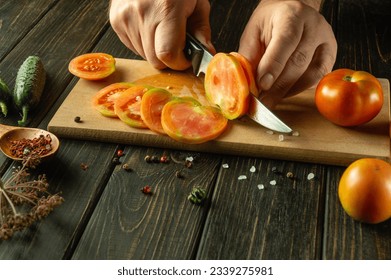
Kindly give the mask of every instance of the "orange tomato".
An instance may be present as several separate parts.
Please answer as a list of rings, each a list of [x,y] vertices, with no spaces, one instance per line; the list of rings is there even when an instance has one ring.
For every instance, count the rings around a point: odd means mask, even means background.
[[[230,52],[230,55],[234,56],[237,59],[241,65],[244,71],[249,87],[250,93],[251,93],[257,97],[259,96],[259,93],[257,85],[255,81],[255,77],[254,72],[250,63],[247,59],[247,58],[240,54],[236,52]]]
[[[76,76],[83,79],[90,80],[100,80],[107,77],[112,74],[115,70],[115,61],[114,57],[108,54],[104,53],[88,53],[76,57],[70,61],[68,68],[71,73]]]
[[[228,121],[222,114],[219,108],[210,106],[203,106],[196,100],[191,100],[191,98],[175,98],[170,101],[163,107],[161,120],[164,131],[172,138],[180,142],[195,144],[204,143],[217,137],[224,131],[227,126]]]
[[[348,215],[357,220],[362,222],[374,224],[379,223],[391,218],[391,165],[383,160],[372,158],[362,158],[350,164],[343,174],[339,183],[338,193],[341,204]]]
[[[205,92],[208,99],[212,104],[216,104],[220,108],[223,115],[227,118],[231,120],[235,119],[243,115],[247,112],[249,104],[249,86],[245,72],[239,61],[232,55],[224,53],[217,53],[212,59],[208,65],[205,75]]]
[[[134,85],[123,92],[115,99],[114,104],[114,111],[118,118],[128,125],[132,127],[139,128],[148,128],[142,119],[140,111],[142,96],[151,88],[147,86],[138,85]]]
[[[161,121],[161,117],[163,108],[166,103],[170,101],[173,97],[171,93],[166,90],[159,88],[152,88],[145,93],[142,97],[140,109],[141,118],[148,127],[152,131],[162,134],[166,134],[162,126]]]
[[[380,111],[383,105],[383,92],[380,82],[372,75],[364,71],[356,71],[348,69],[338,69],[324,76],[319,83],[316,89],[315,96],[315,102],[318,110],[325,118],[334,123],[341,126],[355,126],[363,124],[373,119]]]
[[[98,91],[96,95],[94,96],[92,101],[93,107],[103,115],[107,117],[117,117],[114,111],[114,102],[117,97],[124,91],[133,86],[134,85],[130,83],[123,82],[111,84]]]

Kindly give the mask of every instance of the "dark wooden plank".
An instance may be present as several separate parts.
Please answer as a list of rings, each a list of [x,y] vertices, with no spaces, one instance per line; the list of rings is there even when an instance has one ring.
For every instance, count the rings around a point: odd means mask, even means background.
[[[58,0],[21,0],[19,1],[2,1],[0,5],[0,62],[12,49],[30,30]]]
[[[202,259],[320,259],[321,247],[324,195],[324,168],[318,165],[302,164],[262,159],[227,157],[221,162],[229,164],[229,169],[221,168],[218,179],[199,252],[197,257]],[[308,181],[307,177],[311,172],[315,175],[314,179]],[[290,179],[285,175],[291,171],[295,179]],[[246,180],[238,180],[241,175],[247,176]],[[253,165],[256,171],[252,174]]]
[[[108,183],[73,257],[75,259],[194,259],[209,203],[199,206],[190,203],[187,198],[193,187],[201,186],[208,192],[209,200],[213,189],[215,178],[219,164],[219,158],[209,154],[186,152],[163,151],[159,149],[132,147],[127,147],[122,162],[128,164],[133,170],[128,172],[117,166]],[[161,156],[165,153],[170,159],[170,163],[147,163],[144,159],[146,155],[154,155]],[[146,195],[141,192],[141,188],[148,185],[152,187],[153,195]],[[185,159],[190,156],[194,158],[192,167],[188,168],[184,166]],[[179,178],[175,176],[176,171],[180,171],[184,178]]]
[[[111,160],[117,146],[91,142],[75,141],[61,139],[61,147],[56,157],[52,162],[42,166],[41,171],[47,174],[52,192],[61,191],[65,199],[65,203],[52,214],[48,219],[25,231],[16,235],[10,240],[0,242],[0,259],[57,259],[66,258],[73,251],[89,217],[96,204],[112,170]],[[67,87],[71,80],[76,81],[67,70],[69,60],[77,54],[90,51],[99,39],[108,26],[107,14],[101,12],[107,10],[108,2],[96,1],[76,1],[62,0],[50,10],[6,57],[0,64],[2,72],[13,73],[13,78],[21,61],[30,54],[38,54],[43,60],[48,73],[47,84],[41,103],[33,116],[32,124],[40,124],[44,127],[55,111],[60,94],[66,95],[72,87]],[[80,163],[86,163],[89,167],[87,171],[83,171],[80,167]]]
[[[335,68],[349,68],[368,71],[378,77],[391,79],[391,62],[390,58],[391,48],[389,37],[391,26],[390,18],[391,14],[391,1],[366,1],[338,0],[338,8],[331,13],[333,18],[333,27],[336,32],[337,40],[339,44],[338,56]],[[339,201],[338,194],[338,183],[344,169],[331,166],[327,171],[327,195],[324,243],[322,258],[327,259],[391,259],[390,229],[391,220],[377,225],[369,225],[357,222],[350,218],[344,211]]]

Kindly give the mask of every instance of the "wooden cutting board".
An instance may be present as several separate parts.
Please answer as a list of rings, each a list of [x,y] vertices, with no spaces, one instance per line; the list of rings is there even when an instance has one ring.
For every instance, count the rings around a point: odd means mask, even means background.
[[[183,73],[165,71],[161,72],[151,67],[147,62],[138,60],[117,59],[117,71],[104,81],[94,82],[80,79],[59,108],[48,125],[48,130],[59,137],[155,147],[204,152],[261,157],[338,165],[347,165],[357,159],[365,157],[375,157],[390,161],[390,109],[389,98],[390,90],[389,81],[385,79],[379,79],[384,90],[385,102],[382,110],[377,117],[365,125],[355,128],[344,128],[334,125],[323,118],[318,112],[314,104],[314,89],[309,89],[294,97],[287,99],[274,110],[275,114],[290,126],[293,130],[298,132],[300,136],[291,136],[285,135],[282,142],[279,133],[273,133],[269,130],[255,123],[251,119],[244,117],[239,120],[231,121],[228,128],[219,138],[206,143],[194,145],[180,143],[164,135],[159,135],[146,129],[138,129],[129,127],[118,119],[104,117],[92,107],[91,102],[93,96],[101,88],[115,82],[137,82],[166,88],[175,94],[197,96],[203,103],[207,102],[203,95],[203,81],[189,72]],[[73,120],[78,115],[83,122],[77,123]]]

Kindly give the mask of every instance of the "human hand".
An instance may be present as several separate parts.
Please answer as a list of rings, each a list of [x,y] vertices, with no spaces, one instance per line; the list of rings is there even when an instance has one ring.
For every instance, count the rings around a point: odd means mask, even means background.
[[[324,18],[317,10],[298,1],[285,1],[263,0],[254,11],[242,35],[240,42],[239,53],[248,58],[256,72],[257,80],[261,99],[267,106],[272,107],[284,98],[298,93],[316,84],[326,74],[331,71],[336,59],[337,44],[331,27]]]
[[[110,23],[120,39],[127,47],[147,60],[157,69],[162,69],[168,67],[177,70],[184,70],[192,65],[186,58],[184,54],[186,31],[190,32],[196,38],[213,52],[215,52],[211,40],[211,33],[209,21],[210,7],[209,0],[112,0],[110,8]]]

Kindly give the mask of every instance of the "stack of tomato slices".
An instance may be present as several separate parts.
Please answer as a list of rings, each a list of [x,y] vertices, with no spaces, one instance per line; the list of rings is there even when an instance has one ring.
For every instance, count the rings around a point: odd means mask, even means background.
[[[141,85],[129,83],[114,83],[100,90],[93,98],[93,106],[103,115],[107,117],[117,117],[129,126],[136,128],[148,128],[153,131],[160,134],[166,134],[176,140],[181,142],[195,144],[202,143],[213,139],[217,137],[224,131],[227,126],[228,120],[222,115],[221,110],[217,107],[203,105],[195,99],[190,97],[177,97],[173,95],[167,90],[146,85]]]
[[[257,95],[258,91],[251,66],[247,59],[238,53],[219,53],[215,55],[209,65],[205,74],[205,91],[207,99],[216,106],[204,105],[194,98],[175,96],[167,90],[147,85],[142,85],[126,82],[113,83],[100,90],[93,98],[93,106],[104,116],[118,118],[128,125],[135,128],[147,128],[159,134],[165,134],[180,142],[196,144],[205,142],[214,139],[223,133],[227,127],[228,121],[242,116],[247,112],[250,93]],[[69,70],[78,77],[90,80],[100,80],[112,74],[115,70],[115,60],[112,56],[101,53],[80,55],[72,60],[69,66]]]

